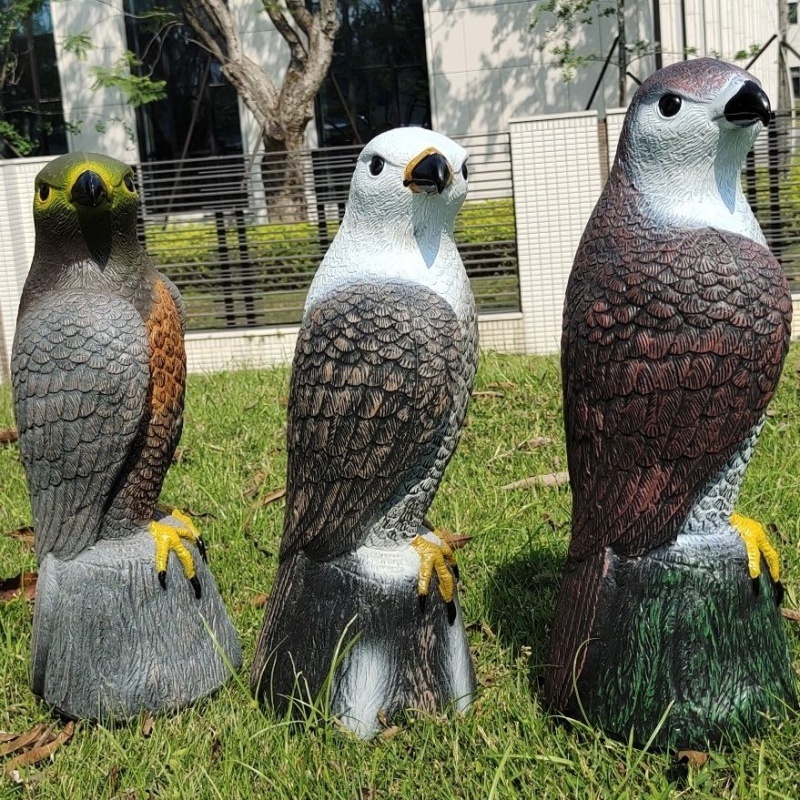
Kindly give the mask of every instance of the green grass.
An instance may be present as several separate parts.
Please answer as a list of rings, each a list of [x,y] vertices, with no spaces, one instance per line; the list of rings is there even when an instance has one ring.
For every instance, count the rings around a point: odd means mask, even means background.
[[[502,492],[500,486],[522,477],[565,469],[557,359],[483,355],[476,389],[503,393],[473,399],[462,441],[430,514],[435,523],[475,538],[459,554],[462,598],[480,686],[474,710],[463,718],[412,713],[393,736],[364,744],[327,726],[310,725],[299,731],[255,708],[245,687],[263,611],[252,604],[255,594],[269,592],[275,571],[282,512],[280,502],[254,511],[244,493],[258,472],[265,474],[261,495],[283,484],[285,461],[283,434],[289,370],[229,373],[190,379],[182,460],[170,469],[162,499],[192,509],[209,547],[211,566],[240,634],[245,652],[244,683],[232,681],[213,697],[177,714],[157,718],[152,736],[145,738],[138,723],[115,729],[80,722],[73,740],[48,761],[25,770],[21,788],[0,776],[0,798],[275,798],[321,800],[568,798],[797,798],[800,794],[800,715],[773,727],[767,737],[729,752],[713,753],[706,768],[679,773],[668,754],[642,753],[593,731],[557,725],[540,703],[535,682],[545,658],[554,595],[569,533],[570,492],[566,487]],[[800,586],[800,406],[798,402],[800,347],[791,352],[777,399],[747,478],[739,510],[779,527],[789,606],[797,607]],[[52,717],[27,688],[32,607],[17,599],[0,607],[0,730],[22,731]],[[30,512],[16,446],[0,448],[0,532],[30,523]],[[34,557],[18,542],[0,536],[0,577],[36,568]],[[13,424],[8,387],[0,387],[0,428]],[[800,663],[797,623],[789,623],[794,663]],[[533,437],[550,437],[553,442],[530,450],[516,446]]]

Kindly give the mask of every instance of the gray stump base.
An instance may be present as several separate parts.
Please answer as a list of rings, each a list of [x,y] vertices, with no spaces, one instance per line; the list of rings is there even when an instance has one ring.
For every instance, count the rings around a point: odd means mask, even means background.
[[[34,616],[31,674],[33,692],[63,715],[111,722],[124,720],[144,711],[170,711],[189,704],[219,688],[242,663],[241,646],[212,576],[196,549],[190,544],[203,594],[198,600],[174,553],[169,558],[166,591],[160,587],[154,563],[155,541],[145,528],[130,538],[100,542],[70,561],[61,561],[49,553],[40,565]],[[171,517],[162,521],[179,524]]]
[[[659,548],[642,558],[615,557],[600,599],[597,625],[592,639],[588,642],[586,660],[578,685],[580,704],[575,700],[566,713],[580,718],[585,713],[588,721],[611,735],[627,740],[633,729],[635,742],[641,745],[652,737],[652,746],[658,749],[702,749],[740,742],[762,732],[771,716],[780,718],[797,705],[796,682],[780,611],[776,604],[774,586],[763,562],[759,593],[755,593],[748,573],[745,549],[739,534],[729,529],[714,535],[681,535],[676,543]]]
[[[369,548],[325,562],[316,562],[301,553],[281,564],[255,657],[252,679],[255,696],[281,714],[306,715],[308,702],[320,696],[329,703],[327,710],[359,737],[370,738],[382,728],[378,715],[388,717],[411,707],[433,713],[451,707],[464,713],[470,706],[475,688],[475,676],[457,593],[454,617],[450,617],[434,577],[424,607],[417,594],[418,558],[409,544],[395,551]]]

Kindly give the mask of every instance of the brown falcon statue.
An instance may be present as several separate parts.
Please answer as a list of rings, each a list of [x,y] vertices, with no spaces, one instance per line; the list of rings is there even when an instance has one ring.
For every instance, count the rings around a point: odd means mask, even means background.
[[[658,738],[661,744],[700,747],[723,736],[749,736],[767,712],[795,694],[777,603],[782,595],[779,561],[760,524],[734,513],[742,480],[779,379],[789,340],[791,301],[788,285],[742,192],[740,173],[745,156],[770,116],[770,101],[753,76],[733,66],[706,58],[675,64],[652,75],[638,89],[626,117],[613,169],[580,243],[566,292],[562,347],[563,392],[568,461],[573,498],[572,535],[554,619],[545,691],[556,710],[583,716],[616,735],[645,742],[670,710]]]

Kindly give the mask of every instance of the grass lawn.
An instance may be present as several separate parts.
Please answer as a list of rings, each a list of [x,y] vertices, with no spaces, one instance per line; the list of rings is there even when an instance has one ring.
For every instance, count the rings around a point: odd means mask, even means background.
[[[557,725],[540,703],[535,682],[546,656],[548,631],[560,569],[569,534],[570,495],[567,486],[502,491],[500,486],[528,476],[565,469],[558,360],[484,354],[466,429],[430,515],[435,523],[474,538],[459,554],[462,600],[480,684],[473,712],[463,717],[431,717],[410,711],[403,725],[366,744],[326,726],[310,725],[299,732],[255,707],[247,690],[247,677],[263,612],[253,599],[271,590],[283,511],[280,501],[261,508],[246,490],[258,483],[258,498],[283,485],[285,464],[283,433],[289,369],[221,374],[190,379],[181,459],[170,470],[161,498],[193,513],[209,547],[210,563],[243,642],[246,663],[242,676],[191,709],[157,719],[148,737],[139,722],[115,729],[80,722],[73,739],[49,760],[21,771],[24,782],[19,787],[0,774],[0,798],[225,798],[274,798],[324,800],[566,798],[800,798],[800,714],[774,727],[766,739],[749,743],[731,752],[713,753],[704,769],[676,768],[672,755],[643,753],[593,731]],[[778,525],[789,607],[797,608],[800,595],[800,412],[798,372],[800,348],[794,348],[738,506],[742,513]],[[27,688],[32,606],[20,598],[0,605],[0,730],[21,732],[52,717]],[[30,510],[16,445],[0,448],[0,533],[30,523]],[[0,535],[0,577],[35,569],[35,557],[22,543]],[[13,425],[9,388],[0,386],[0,428]],[[788,622],[795,664],[800,664],[800,624]]]

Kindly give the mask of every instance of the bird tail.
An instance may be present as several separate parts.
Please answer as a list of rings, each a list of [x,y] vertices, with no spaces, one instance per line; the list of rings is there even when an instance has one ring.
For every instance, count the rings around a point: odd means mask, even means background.
[[[579,561],[568,560],[565,566],[557,600],[551,635],[549,663],[545,672],[545,697],[555,709],[566,712],[571,706],[581,673],[585,665],[589,640],[592,636],[608,565],[606,551],[599,552]]]
[[[302,571],[296,562],[303,557],[301,553],[296,553],[281,560],[276,578],[270,594],[268,605],[262,625],[257,644],[251,674],[251,688],[257,698],[271,691],[270,685],[271,681],[270,668],[274,668],[277,651],[280,644],[274,631],[281,629],[280,620],[286,616],[287,606],[290,602],[294,585],[298,580],[302,581]]]
[[[36,589],[32,639],[31,670],[30,674],[32,690],[37,696],[45,697],[45,678],[47,670],[47,664],[53,637],[51,622],[55,616],[54,610],[59,604],[60,583],[58,572],[58,565],[54,556],[46,555],[40,563]]]

